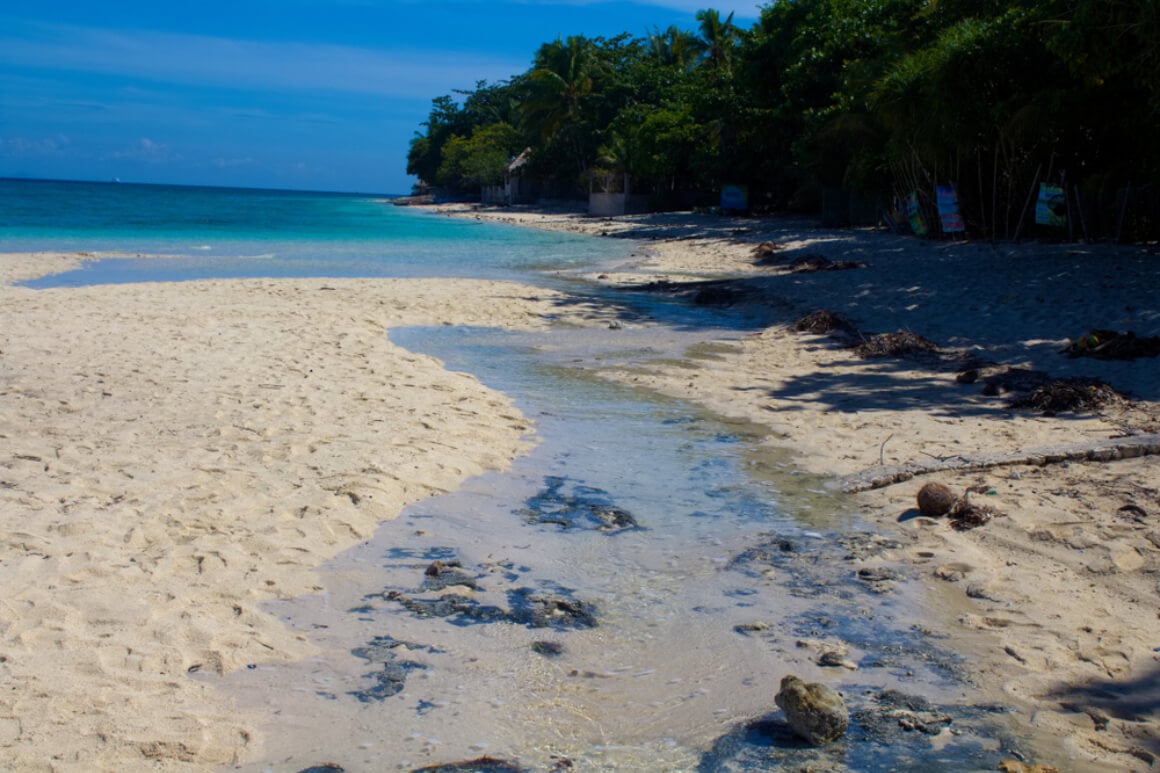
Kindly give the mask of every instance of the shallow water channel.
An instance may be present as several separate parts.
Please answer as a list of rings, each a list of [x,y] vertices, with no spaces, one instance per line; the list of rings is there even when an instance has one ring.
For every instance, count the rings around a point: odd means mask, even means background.
[[[505,472],[479,476],[454,492],[416,504],[380,527],[376,537],[319,570],[326,593],[272,605],[271,610],[318,645],[324,654],[290,666],[256,665],[220,681],[243,704],[279,711],[277,725],[265,729],[264,759],[239,770],[299,771],[328,762],[349,771],[411,770],[485,756],[507,760],[527,771],[740,771],[816,765],[811,770],[991,770],[1016,741],[1001,736],[1002,716],[994,707],[974,706],[959,664],[921,624],[927,591],[922,584],[886,572],[859,576],[854,558],[872,557],[888,543],[859,523],[851,504],[757,444],[753,428],[709,415],[691,405],[609,383],[570,363],[575,360],[633,361],[681,353],[679,333],[603,337],[604,345],[577,331],[525,334],[462,328],[392,330],[395,343],[435,356],[510,396],[535,423],[536,448]],[[773,699],[787,672],[838,686],[850,707],[853,720],[847,738],[819,752],[793,740]],[[821,667],[809,641],[844,641],[846,666]]]

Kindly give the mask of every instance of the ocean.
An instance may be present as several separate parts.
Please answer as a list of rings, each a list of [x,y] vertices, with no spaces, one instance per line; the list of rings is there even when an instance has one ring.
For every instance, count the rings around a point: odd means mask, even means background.
[[[224,278],[292,277],[452,277],[546,281],[545,274],[627,255],[630,243],[445,217],[426,210],[393,206],[385,196],[296,191],[0,179],[0,252],[86,252],[98,259],[78,270],[29,282],[32,287]],[[170,261],[132,259],[135,255],[174,256]]]

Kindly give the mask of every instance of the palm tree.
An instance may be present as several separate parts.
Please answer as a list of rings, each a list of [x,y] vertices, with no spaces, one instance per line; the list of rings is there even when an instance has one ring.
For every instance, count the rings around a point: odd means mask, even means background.
[[[576,171],[582,174],[587,168],[592,142],[591,119],[592,97],[597,94],[597,82],[600,74],[599,53],[596,43],[582,36],[575,36],[542,45],[535,57],[534,66],[527,79],[527,94],[520,108],[523,129],[529,136],[538,137],[544,150],[550,154],[554,146]]]
[[[731,70],[733,52],[739,41],[739,30],[732,22],[733,12],[722,22],[718,10],[709,9],[698,11],[695,17],[699,24],[699,46],[706,62],[713,69],[729,74]]]
[[[649,54],[662,66],[688,69],[694,64],[700,50],[700,41],[690,33],[672,25],[662,32],[657,27],[648,37],[648,46]]]
[[[595,52],[592,42],[581,36],[572,36],[565,41],[558,39],[552,43],[542,45],[536,55],[533,68],[528,79],[529,92],[521,108],[525,127],[546,142],[558,134],[581,121],[581,105],[584,99],[593,93]]]

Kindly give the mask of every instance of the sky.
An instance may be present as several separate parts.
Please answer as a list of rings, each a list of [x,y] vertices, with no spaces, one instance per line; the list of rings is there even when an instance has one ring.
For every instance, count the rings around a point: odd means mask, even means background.
[[[746,28],[758,18],[760,5],[750,2],[555,0],[199,0],[188,2],[145,0],[4,0],[0,5],[0,177],[134,182],[405,194],[416,180],[405,173],[407,150],[436,97],[525,72],[540,44],[571,35],[612,36],[625,32],[638,36],[673,25],[695,30],[697,10],[711,6]]]

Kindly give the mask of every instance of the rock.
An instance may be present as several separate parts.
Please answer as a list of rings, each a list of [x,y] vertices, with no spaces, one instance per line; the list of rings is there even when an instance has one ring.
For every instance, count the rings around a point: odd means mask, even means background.
[[[879,583],[894,582],[902,579],[902,574],[893,568],[882,566],[860,568],[857,573],[858,579],[868,583]]]
[[[835,741],[845,733],[848,725],[848,711],[840,695],[829,687],[816,683],[807,683],[792,674],[782,678],[781,689],[774,700],[783,711],[792,730],[797,735],[815,746],[821,746]]]
[[[563,644],[556,642],[544,640],[532,642],[531,647],[532,651],[546,657],[560,657],[564,652],[564,648]]]
[[[592,604],[553,593],[535,593],[527,589],[520,589],[513,594],[513,606],[511,617],[513,621],[534,628],[552,627],[557,628],[592,628],[597,626],[596,613]]]
[[[639,526],[632,514],[620,508],[612,506],[593,506],[592,511],[592,516],[599,523],[597,529],[602,531],[637,528]]]
[[[464,569],[461,562],[454,560],[444,561],[435,561],[426,568],[423,589],[430,591],[437,591],[458,586],[475,589],[479,587],[475,576]]]
[[[818,665],[824,667],[840,667],[852,670],[858,670],[858,665],[847,658],[845,652],[841,650],[825,650],[818,655],[817,662]]]
[[[414,769],[411,773],[522,773],[523,769],[518,764],[486,756],[475,759],[458,762],[440,764]]]
[[[936,568],[934,574],[940,579],[950,582],[957,582],[963,579],[973,571],[973,567],[968,564],[960,562],[952,562],[943,565]]]
[[[919,491],[917,497],[918,508],[925,515],[932,517],[940,517],[946,515],[955,505],[957,497],[948,486],[940,483],[927,483]]]
[[[846,657],[846,652],[839,650],[826,650],[818,655],[818,665],[832,669],[838,667],[852,671],[858,671],[858,664]]]
[[[897,715],[898,726],[905,732],[919,731],[927,735],[937,735],[953,723],[953,718],[946,714],[934,711],[920,712],[913,712],[899,711]]]
[[[1015,760],[1005,760],[999,764],[998,770],[1007,773],[1059,773],[1058,768],[1039,764],[1030,764]]]
[[[754,258],[758,261],[771,261],[775,259],[776,255],[780,250],[784,249],[784,245],[774,243],[769,241],[766,241],[759,244],[755,247],[753,252]]]

